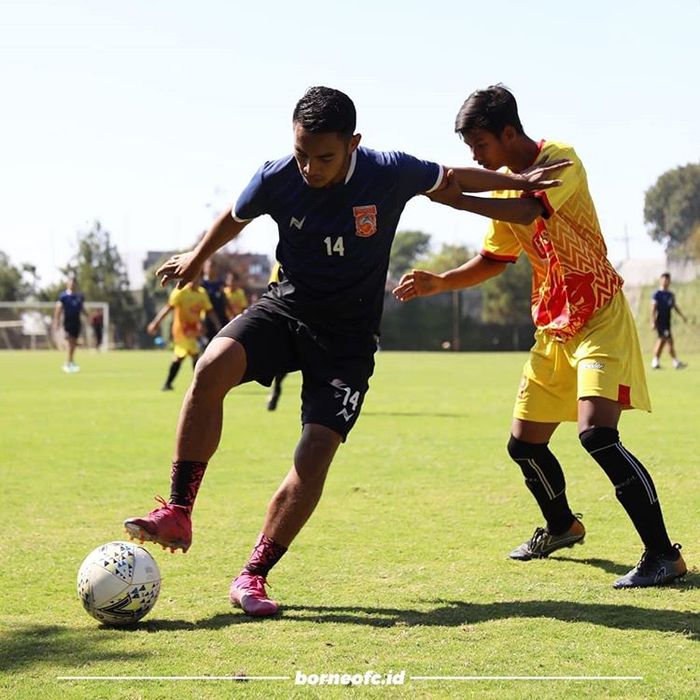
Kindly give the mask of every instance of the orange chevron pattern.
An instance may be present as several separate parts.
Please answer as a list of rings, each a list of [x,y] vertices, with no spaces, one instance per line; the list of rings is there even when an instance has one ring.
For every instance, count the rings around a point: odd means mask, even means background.
[[[532,315],[536,326],[564,340],[574,336],[594,313],[611,300],[623,285],[623,281],[607,259],[607,250],[587,183],[585,172],[571,148],[549,142],[542,151],[538,160],[565,158],[575,159],[576,165],[563,172],[563,184],[549,201],[544,193],[540,194],[555,211],[548,219],[538,218],[533,226],[520,225],[494,221],[484,244],[484,249],[497,255],[517,255],[514,244],[525,252],[533,267]],[[520,197],[519,192],[498,192],[496,196]]]

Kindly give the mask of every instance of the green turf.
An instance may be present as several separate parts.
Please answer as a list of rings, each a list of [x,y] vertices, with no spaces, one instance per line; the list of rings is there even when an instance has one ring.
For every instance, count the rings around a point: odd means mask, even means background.
[[[161,596],[153,612],[131,631],[102,628],[84,612],[75,593],[75,576],[83,557],[100,543],[123,538],[121,519],[150,510],[154,493],[167,494],[174,425],[190,369],[184,366],[173,394],[159,392],[169,360],[167,352],[79,353],[80,374],[64,375],[59,353],[0,352],[0,465],[4,538],[0,544],[2,607],[0,647],[0,698],[332,697],[353,696],[515,698],[694,698],[700,694],[699,552],[698,427],[700,355],[688,355],[688,370],[655,372],[649,376],[655,414],[626,414],[622,428],[624,444],[641,458],[655,477],[672,539],[681,541],[691,572],[683,583],[662,589],[615,592],[610,583],[637,562],[641,548],[604,474],[580,448],[573,425],[562,426],[552,443],[566,470],[572,508],[584,513],[587,543],[546,560],[517,564],[504,554],[532,533],[540,518],[518,472],[505,453],[511,407],[524,354],[378,354],[376,374],[359,423],[337,457],[318,511],[271,576],[272,592],[285,606],[281,618],[254,621],[229,608],[226,588],[248,555],[269,498],[288,467],[299,429],[298,377],[289,377],[277,413],[266,412],[264,388],[244,385],[227,397],[224,436],[205,480],[195,512],[195,542],[186,556],[151,548],[164,574]],[[232,676],[293,675],[307,673],[406,672],[406,685],[390,688],[295,687],[293,681],[59,681],[58,676],[97,675]],[[642,681],[418,681],[409,676],[643,676]]]

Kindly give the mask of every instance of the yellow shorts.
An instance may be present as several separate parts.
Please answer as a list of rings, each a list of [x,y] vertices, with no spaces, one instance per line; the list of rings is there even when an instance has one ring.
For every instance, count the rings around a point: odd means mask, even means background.
[[[185,337],[175,340],[173,348],[175,356],[179,358],[184,358],[188,356],[197,356],[200,351],[198,338],[194,337]]]
[[[620,291],[586,323],[576,336],[565,342],[557,341],[541,330],[536,331],[535,342],[525,366],[513,413],[514,418],[537,422],[577,421],[577,399],[589,397],[601,397],[617,401],[625,408],[635,408],[651,411],[642,356],[636,326],[627,302]]]

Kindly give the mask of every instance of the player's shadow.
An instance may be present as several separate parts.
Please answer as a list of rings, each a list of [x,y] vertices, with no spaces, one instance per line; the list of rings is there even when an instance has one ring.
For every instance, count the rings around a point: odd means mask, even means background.
[[[100,662],[130,662],[141,663],[149,654],[148,645],[142,645],[134,652],[114,651],[115,634],[152,633],[179,631],[213,630],[225,628],[235,624],[253,624],[259,620],[240,613],[232,612],[219,614],[201,621],[169,620],[160,620],[156,617],[143,620],[132,626],[118,627],[98,625],[87,628],[75,628],[57,625],[22,625],[5,631],[0,639],[0,673],[10,673],[47,664],[53,667],[57,660],[65,660],[71,673],[85,664],[96,665]],[[266,619],[267,624],[273,624],[276,617]]]
[[[529,618],[557,619],[563,622],[581,622],[623,630],[646,630],[677,633],[694,641],[700,641],[700,616],[695,612],[653,609],[624,604],[597,604],[572,601],[536,600],[483,603],[471,603],[449,600],[426,601],[437,605],[433,609],[425,611],[412,609],[348,606],[305,606],[285,605],[282,619],[318,623],[346,624],[375,627],[410,626],[439,626],[450,627],[476,624],[506,619]]]
[[[621,576],[625,574],[629,571],[630,567],[629,565],[621,564],[606,559],[594,558],[588,558],[578,559],[560,555],[562,554],[557,553],[556,557],[552,557],[553,560],[562,561],[596,567],[601,569],[610,574]]]
[[[21,669],[38,666],[46,664],[53,667],[57,660],[69,660],[71,670],[86,664],[116,661],[132,661],[138,664],[148,652],[140,649],[130,653],[114,650],[112,635],[105,634],[106,628],[74,629],[58,625],[37,625],[14,626],[3,633],[0,643],[0,673],[16,672]]]

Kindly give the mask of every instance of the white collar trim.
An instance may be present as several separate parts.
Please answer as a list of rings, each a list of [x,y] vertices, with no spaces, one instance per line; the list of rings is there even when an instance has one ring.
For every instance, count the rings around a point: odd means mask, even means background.
[[[354,150],[351,155],[351,159],[350,164],[343,184],[347,184],[351,178],[354,172],[356,164],[357,156],[357,150]]]

